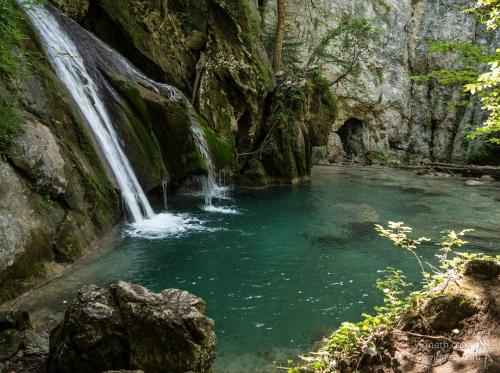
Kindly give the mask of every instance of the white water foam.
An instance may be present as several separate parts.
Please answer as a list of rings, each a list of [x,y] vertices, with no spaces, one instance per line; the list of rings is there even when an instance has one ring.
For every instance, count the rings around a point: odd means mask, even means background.
[[[133,238],[156,239],[161,239],[183,235],[188,232],[205,231],[216,231],[220,229],[214,228],[204,226],[202,221],[185,214],[160,213],[149,219],[129,225],[125,231],[125,235]]]
[[[205,205],[202,209],[207,212],[215,213],[228,214],[240,214],[240,211],[231,207],[223,206]]]
[[[113,126],[112,119],[101,97],[98,85],[94,82],[85,65],[84,60],[74,42],[49,9],[43,5],[34,5],[24,7],[33,25],[38,31],[45,50],[57,75],[72,97],[89,125],[119,185],[123,199],[134,222],[126,229],[126,234],[132,237],[159,239],[182,234],[188,231],[211,230],[211,228],[204,227],[202,222],[187,215],[181,214],[162,213],[155,215],[147,198],[121,145],[121,141]],[[156,91],[162,91],[175,101],[177,91],[173,87],[157,83],[146,77],[132,66],[126,59],[97,39],[94,39],[98,45],[105,48],[118,68]],[[167,207],[167,183],[163,186],[165,210]],[[205,157],[209,158],[208,149],[205,141],[204,145]],[[213,167],[210,161],[209,167],[212,171]],[[204,134],[199,132],[198,137]]]

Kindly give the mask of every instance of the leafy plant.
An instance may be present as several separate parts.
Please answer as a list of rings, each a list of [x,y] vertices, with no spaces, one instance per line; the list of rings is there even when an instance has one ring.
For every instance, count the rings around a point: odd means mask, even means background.
[[[384,301],[382,306],[375,307],[375,315],[363,314],[363,320],[357,323],[345,322],[326,339],[324,347],[315,352],[299,357],[302,361],[301,365],[289,369],[290,373],[309,371],[324,373],[340,372],[346,369],[356,372],[365,356],[376,356],[381,354],[380,346],[388,335],[399,328],[404,316],[408,310],[424,298],[430,298],[438,292],[442,292],[452,280],[456,279],[466,263],[471,260],[500,260],[500,255],[495,258],[482,254],[460,253],[454,253],[454,248],[463,246],[467,243],[462,237],[472,230],[454,231],[443,231],[440,241],[436,245],[441,248],[436,255],[439,263],[437,267],[427,264],[430,270],[426,270],[416,251],[419,246],[431,240],[425,237],[415,238],[408,237],[413,230],[402,222],[389,222],[387,228],[376,224],[376,230],[382,236],[387,238],[397,247],[401,247],[414,255],[423,274],[424,284],[420,291],[412,291],[416,285],[407,281],[406,277],[402,271],[391,267],[387,268],[383,277],[376,282],[377,289],[384,295]]]
[[[15,107],[15,103],[12,98],[5,94],[0,91],[0,156],[4,155],[4,153],[9,145],[22,131],[22,120],[21,116],[19,112]]]
[[[377,39],[380,31],[374,24],[373,20],[360,17],[353,17],[345,13],[341,18],[338,26],[326,32],[321,38],[319,42],[314,48],[310,57],[307,63],[307,67],[316,66],[322,67],[326,64],[332,65],[338,67],[340,71],[338,75],[332,80],[331,85],[335,85],[345,79],[350,75],[355,75],[359,70],[360,62],[365,55],[369,52],[373,41]]]
[[[46,210],[50,212],[51,211],[54,209],[54,202],[51,198],[51,197],[47,195],[45,196],[44,196],[40,203],[42,207]]]
[[[426,272],[422,263],[419,257],[415,251],[418,246],[420,246],[424,242],[429,242],[431,239],[424,237],[416,238],[412,238],[407,235],[412,232],[412,228],[405,226],[403,222],[388,222],[388,228],[384,228],[383,226],[379,225],[375,225],[375,229],[379,234],[380,236],[388,238],[396,247],[401,247],[406,250],[410,252],[416,259],[421,269],[422,273],[425,277]]]
[[[484,109],[488,111],[489,115],[483,126],[472,131],[468,136],[469,140],[481,137],[483,141],[495,144],[500,144],[500,49],[491,50],[481,45],[472,43],[440,42],[435,41],[430,44],[429,53],[454,55],[459,67],[450,69],[442,69],[433,71],[419,78],[435,81],[440,84],[448,85],[461,84],[465,94],[476,95],[480,100]],[[495,31],[500,24],[500,0],[477,0],[476,6],[463,11],[476,16],[480,22],[486,25],[489,30]],[[458,104],[463,103],[463,100],[458,100]],[[487,71],[483,70],[486,64]]]

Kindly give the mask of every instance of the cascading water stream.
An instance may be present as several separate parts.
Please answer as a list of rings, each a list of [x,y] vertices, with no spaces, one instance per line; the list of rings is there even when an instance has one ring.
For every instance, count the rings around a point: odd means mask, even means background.
[[[199,221],[183,214],[164,213],[155,215],[127,157],[120,144],[120,139],[113,125],[112,117],[102,98],[106,97],[119,101],[118,95],[100,71],[103,66],[122,76],[126,77],[172,101],[182,99],[182,95],[175,87],[153,81],[140,72],[122,56],[73,21],[50,6],[32,4],[24,7],[28,17],[39,34],[44,48],[57,75],[72,97],[92,131],[120,189],[126,206],[133,220],[129,234],[135,236],[159,238],[189,230],[206,229],[200,226]],[[194,120],[191,127],[197,146],[208,168],[208,174],[203,183],[206,211],[237,213],[237,211],[229,208],[212,205],[212,198],[225,199],[225,188],[218,186],[215,168],[203,128]],[[164,185],[164,204],[166,209],[166,189]]]
[[[38,32],[45,50],[56,74],[72,97],[88,124],[117,182],[127,208],[134,222],[126,229],[130,237],[143,237],[151,239],[159,239],[188,231],[209,230],[200,221],[185,214],[160,213],[155,214],[143,190],[125,153],[120,145],[120,140],[111,120],[111,115],[102,99],[104,96],[116,99],[118,95],[102,76],[98,65],[103,64],[115,72],[136,82],[171,100],[178,100],[179,91],[170,85],[158,83],[148,78],[132,66],[125,58],[71,20],[48,6],[32,4],[26,7],[19,1],[20,6],[24,8],[33,26]],[[76,47],[75,40],[78,40],[79,49]],[[166,208],[166,194],[164,195],[164,203]],[[80,48],[85,54],[79,53]]]
[[[204,177],[202,183],[203,191],[205,199],[205,206],[208,207],[212,206],[212,203],[216,188],[217,188],[215,167],[213,163],[209,148],[205,136],[201,127],[198,123],[192,122],[191,129],[194,136],[195,142],[207,167],[208,175]]]
[[[204,210],[210,212],[228,213],[232,214],[239,213],[235,209],[219,205],[222,199],[228,199],[226,193],[226,189],[221,182],[222,181],[219,173],[217,173],[215,167],[205,134],[203,129],[197,122],[193,122],[191,128],[197,147],[206,165],[208,173],[209,174],[202,179],[202,185],[205,202]],[[218,205],[214,207],[213,200],[218,199]]]
[[[127,158],[119,143],[117,134],[113,126],[108,112],[99,94],[98,88],[85,67],[84,62],[75,45],[65,31],[61,29],[55,17],[44,6],[30,6],[26,11],[32,24],[38,31],[49,59],[57,75],[69,92],[94,134],[119,186],[126,205],[134,222],[139,223],[154,216],[153,210],[147,199]]]

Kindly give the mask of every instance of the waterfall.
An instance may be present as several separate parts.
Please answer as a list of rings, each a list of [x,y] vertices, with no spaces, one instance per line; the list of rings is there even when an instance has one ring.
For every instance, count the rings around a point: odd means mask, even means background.
[[[216,175],[215,168],[207,141],[204,132],[203,128],[197,123],[193,121],[191,128],[194,138],[195,142],[200,153],[204,161],[207,168],[208,174],[207,176],[203,178],[202,183],[203,192],[205,199],[205,206],[207,207],[212,206],[212,201],[215,195],[216,188],[218,187],[216,180]]]
[[[232,199],[225,192],[229,189],[224,186],[224,174],[216,171],[215,167],[205,134],[204,130],[199,123],[193,121],[191,127],[192,132],[198,149],[206,165],[208,173],[208,175],[202,178],[202,186],[205,202],[204,211],[229,214],[236,214],[240,213],[236,209],[226,206],[221,206],[221,200],[228,200]],[[217,205],[212,204],[214,199],[218,201]]]
[[[99,89],[86,68],[83,59],[75,45],[67,33],[62,29],[54,16],[43,6],[30,6],[26,11],[32,24],[39,32],[44,48],[57,75],[67,89],[86,120],[99,144],[100,148],[110,167],[121,191],[124,202],[134,222],[139,223],[154,216],[154,213],[142,189],[127,157],[120,145],[119,140],[105,105],[99,94]]]

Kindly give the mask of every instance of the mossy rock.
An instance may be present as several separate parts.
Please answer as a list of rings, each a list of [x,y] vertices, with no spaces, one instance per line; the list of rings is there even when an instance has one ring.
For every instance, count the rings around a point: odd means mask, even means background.
[[[383,151],[379,150],[372,150],[367,153],[366,157],[367,161],[371,164],[385,164],[387,163],[389,158],[387,154]]]
[[[22,332],[14,329],[9,329],[7,330],[0,331],[0,362],[7,360],[15,355],[20,348],[23,340]]]
[[[230,167],[235,157],[235,149],[233,144],[232,139],[225,140],[220,137],[217,133],[208,127],[208,123],[202,118],[198,116],[198,123],[202,126],[209,149],[212,156],[212,160],[217,171],[218,170],[222,170]]]
[[[335,102],[328,88],[316,81],[318,78],[309,71],[305,71],[300,74],[280,76],[275,89],[269,99],[263,126],[259,135],[259,141],[250,152],[248,157],[240,157],[244,160],[240,165],[240,175],[246,175],[237,179],[241,183],[252,183],[248,176],[255,175],[259,178],[253,182],[260,185],[264,180],[270,184],[294,184],[309,181],[313,162],[313,147],[326,146],[331,127],[336,117],[337,113]],[[261,177],[262,170],[254,167],[260,163],[268,176]],[[253,162],[256,158],[259,163]]]
[[[191,94],[191,82],[194,78],[196,63],[194,55],[188,46],[181,21],[168,11],[168,1],[132,0],[123,1],[109,0],[96,0],[91,2],[89,14],[82,22],[84,26],[119,51],[149,76],[158,81],[170,83],[180,89],[187,94]]]
[[[410,311],[405,317],[406,325],[405,330],[411,330],[416,329],[425,332],[450,332],[454,329],[462,327],[465,320],[475,315],[480,311],[480,307],[475,300],[467,295],[456,292],[447,292],[447,293],[435,295],[420,306]]]
[[[496,278],[500,275],[500,262],[493,260],[478,260],[471,260],[466,263],[463,274],[480,280],[492,280]]]

